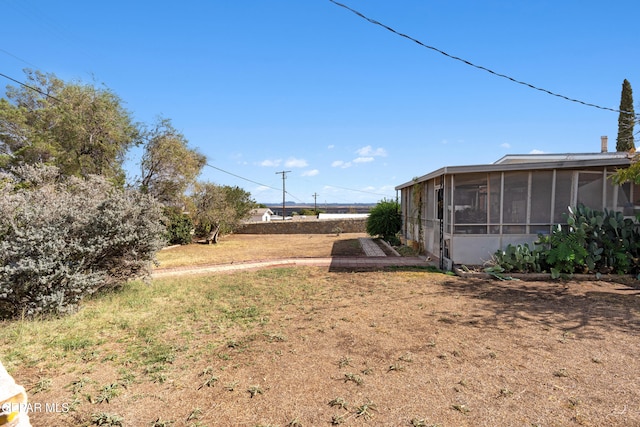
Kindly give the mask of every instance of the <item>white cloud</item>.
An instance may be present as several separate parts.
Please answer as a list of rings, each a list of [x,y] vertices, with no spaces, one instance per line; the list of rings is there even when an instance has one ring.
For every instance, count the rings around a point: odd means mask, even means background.
[[[302,173],[302,176],[315,176],[319,174],[319,170],[315,169],[311,170],[309,170]]]
[[[266,167],[277,167],[281,164],[282,160],[280,159],[274,160],[268,159],[261,162],[260,165]]]
[[[374,149],[369,145],[356,150],[356,153],[361,157],[372,157],[370,156],[379,157],[385,157],[387,154],[385,149],[383,148],[378,148]]]
[[[366,163],[374,161],[374,157],[359,157],[355,159],[352,161],[355,163]]]
[[[308,165],[307,161],[303,159],[299,159],[292,157],[285,162],[285,166],[288,167],[293,167],[300,168],[308,166]]]
[[[504,144],[499,145],[503,148],[507,149],[511,148],[511,145],[508,143],[502,143]]]
[[[528,153],[531,154],[545,154],[545,152],[541,150],[535,149],[532,150]]]
[[[262,192],[270,190],[270,188],[265,186],[260,186],[255,189],[254,188],[254,192]]]
[[[348,168],[351,166],[351,162],[345,162],[341,160],[337,160],[337,161],[332,162],[331,166],[333,167]]]
[[[333,144],[330,145],[326,148],[331,149],[332,149],[336,146]]]

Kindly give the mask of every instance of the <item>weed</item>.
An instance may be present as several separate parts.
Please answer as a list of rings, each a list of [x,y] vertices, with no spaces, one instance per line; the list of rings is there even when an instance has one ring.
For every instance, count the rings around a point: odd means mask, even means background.
[[[363,380],[359,375],[351,373],[346,373],[344,376],[344,381],[347,382],[351,381],[352,382],[356,383],[357,385],[361,385],[363,384]]]
[[[426,421],[423,419],[414,418],[410,420],[410,425],[413,427],[441,427],[441,425],[439,424],[430,424],[428,425]]]
[[[364,419],[368,419],[373,418],[373,414],[369,411],[377,411],[376,406],[376,404],[370,401],[368,401],[368,402],[364,404],[357,408],[355,413],[357,418],[358,417],[363,417]]]
[[[71,389],[71,391],[74,395],[80,392],[85,385],[91,381],[90,379],[83,377],[80,378],[80,379],[73,381],[65,387]]]
[[[218,376],[212,375],[201,384],[198,388],[198,390],[199,390],[206,386],[207,387],[213,387],[218,380],[220,378],[216,377]]]
[[[283,335],[278,333],[274,333],[272,334],[265,334],[267,337],[269,342],[282,342],[286,341],[286,337]]]
[[[345,416],[346,415],[333,415],[331,421],[331,425],[339,425],[345,422],[346,421]]]
[[[462,404],[454,404],[453,406],[452,404],[452,409],[456,410],[456,411],[460,412],[465,415],[469,413],[470,411],[470,410],[466,405]]]
[[[338,397],[328,402],[329,406],[334,407],[340,407],[341,409],[348,410],[347,404],[346,400],[341,397]]]
[[[224,315],[224,319],[235,323],[238,322],[243,321],[247,323],[259,320],[260,310],[255,306],[248,306],[250,307],[239,308],[230,310],[222,309],[221,310]]]
[[[56,343],[63,351],[68,352],[74,351],[86,348],[92,345],[92,341],[87,338],[83,337],[73,337],[69,338],[65,338],[60,340]]]
[[[88,362],[96,359],[98,355],[98,352],[94,351],[86,351],[81,353],[80,357],[83,362]]]
[[[132,372],[128,371],[125,369],[121,369],[119,373],[121,375],[119,379],[119,382],[125,386],[125,388],[130,384],[134,382],[135,378],[135,376]]]
[[[395,371],[404,371],[404,369],[405,369],[403,365],[398,363],[397,363],[390,365],[388,369],[388,372]]]
[[[187,418],[186,421],[197,420],[199,419],[202,413],[202,410],[199,408],[195,408],[195,409],[191,411],[191,412]]]
[[[343,356],[338,362],[338,364],[339,368],[343,368],[347,366],[353,366],[351,365],[352,359],[349,357]]]
[[[153,383],[157,383],[162,384],[166,382],[168,378],[168,377],[165,373],[161,372],[160,372],[152,375],[151,374],[151,379]]]
[[[571,397],[567,400],[569,400],[569,407],[570,409],[574,409],[582,402],[577,398]]]
[[[398,360],[401,361],[409,363],[413,362],[413,355],[410,353],[405,353],[404,355],[400,356]]]
[[[155,419],[157,420],[151,422],[151,427],[168,427],[173,426],[175,422],[173,421],[164,421],[159,418]]]
[[[91,415],[91,421],[93,425],[100,426],[122,426],[123,418],[118,415],[114,414],[106,413],[102,412],[100,413],[96,413]]]
[[[513,393],[513,391],[512,391],[507,388],[504,388],[500,390],[499,395],[501,397],[508,397],[512,395]]]
[[[207,366],[199,375],[200,376],[204,376],[209,375],[213,372],[213,368],[211,366]]]
[[[168,363],[172,363],[175,359],[175,353],[173,348],[165,344],[154,344],[146,347],[142,352],[142,354],[145,358],[145,364],[152,364],[159,363],[163,364]]]
[[[574,334],[570,332],[566,331],[563,331],[562,336],[559,341],[562,343],[565,343],[570,339],[574,337]]]
[[[373,374],[374,371],[373,368],[369,368],[369,367],[365,369],[360,372],[365,375],[369,375]]]
[[[102,402],[110,403],[111,400],[116,397],[120,394],[119,384],[113,383],[103,387],[100,394],[95,398],[95,403],[104,403]]]
[[[553,375],[556,377],[560,378],[569,377],[569,375],[566,369],[567,368],[561,368],[558,370],[553,372]]]
[[[101,362],[104,363],[108,361],[114,361],[117,359],[117,355],[115,354],[107,354],[109,355],[105,355],[102,359]]]
[[[238,385],[239,383],[238,381],[234,381],[230,383],[228,383],[225,387],[225,389],[229,391],[234,391]]]
[[[227,345],[228,349],[229,348],[235,349],[241,347],[242,343],[234,340],[229,340],[226,345]]]
[[[264,390],[259,386],[252,386],[247,389],[247,390],[249,393],[251,398],[252,398],[259,394],[264,394]]]
[[[302,423],[300,422],[298,418],[296,418],[290,421],[290,422],[286,424],[286,427],[302,427]]]
[[[36,394],[41,392],[46,391],[50,388],[52,384],[52,380],[48,378],[40,378],[34,385],[31,390],[32,394]]]

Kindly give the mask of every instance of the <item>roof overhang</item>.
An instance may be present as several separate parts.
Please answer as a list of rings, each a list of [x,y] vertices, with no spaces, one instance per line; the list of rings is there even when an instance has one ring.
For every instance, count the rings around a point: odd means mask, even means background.
[[[446,175],[473,173],[482,173],[533,170],[574,169],[598,167],[627,168],[632,161],[627,157],[614,156],[607,158],[591,159],[552,161],[543,161],[523,163],[506,163],[460,166],[449,166],[441,168],[395,187],[396,191],[435,178]]]

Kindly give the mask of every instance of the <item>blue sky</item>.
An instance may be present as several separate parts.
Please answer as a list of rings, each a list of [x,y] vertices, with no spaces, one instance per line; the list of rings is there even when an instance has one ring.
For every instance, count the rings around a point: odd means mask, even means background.
[[[395,197],[395,186],[443,166],[490,163],[507,154],[535,153],[598,152],[601,134],[609,136],[610,151],[615,148],[618,113],[581,105],[525,87],[456,61],[370,23],[327,0],[125,1],[95,2],[35,0],[0,0],[0,73],[22,80],[24,68],[36,68],[64,79],[103,84],[120,96],[137,121],[152,124],[159,115],[168,118],[217,169],[206,166],[200,180],[243,187],[259,202],[282,201],[282,177],[277,172],[287,170],[287,200],[312,203],[316,192],[318,203],[376,202],[384,197]],[[344,4],[421,42],[484,67],[559,94],[608,108],[619,108],[622,80],[628,79],[637,92],[633,106],[640,111],[640,48],[638,30],[640,3],[636,0],[599,1],[343,0]],[[131,175],[137,172],[138,153],[132,151],[128,165]],[[0,79],[1,88],[12,82]]]

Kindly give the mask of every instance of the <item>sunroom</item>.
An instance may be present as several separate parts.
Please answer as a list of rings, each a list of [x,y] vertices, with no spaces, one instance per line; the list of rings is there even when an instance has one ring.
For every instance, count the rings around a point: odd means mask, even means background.
[[[494,164],[484,165],[445,167],[396,187],[400,193],[403,222],[402,236],[408,244],[440,260],[443,267],[450,268],[453,264],[480,265],[489,260],[494,252],[511,244],[533,243],[540,234],[548,234],[554,224],[563,224],[569,207],[581,204],[597,210],[618,210],[629,216],[640,211],[640,185],[633,184],[615,185],[610,178],[617,169],[629,167],[630,161],[627,153],[506,156]]]

